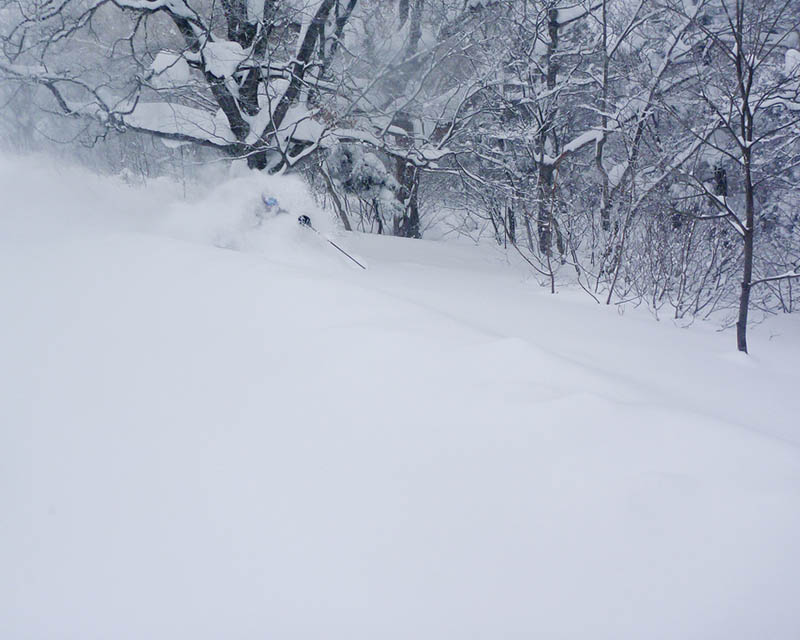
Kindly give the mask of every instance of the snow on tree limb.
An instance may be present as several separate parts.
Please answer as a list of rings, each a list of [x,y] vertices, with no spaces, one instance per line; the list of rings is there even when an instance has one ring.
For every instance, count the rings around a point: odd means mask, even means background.
[[[751,286],[764,283],[796,278],[800,278],[800,269],[795,268],[794,270],[788,271],[784,273],[773,276],[752,280],[750,283]]]
[[[201,141],[220,147],[225,147],[235,144],[237,140],[224,117],[219,114],[215,115],[203,110],[179,104],[163,102],[151,103],[139,102],[129,114],[123,116],[122,120],[126,125],[141,131],[145,131],[164,136],[169,136],[176,140]]]

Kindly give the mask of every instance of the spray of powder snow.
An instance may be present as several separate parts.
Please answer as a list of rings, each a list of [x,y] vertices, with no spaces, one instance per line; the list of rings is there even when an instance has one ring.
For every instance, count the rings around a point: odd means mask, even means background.
[[[312,219],[314,227],[324,235],[334,234],[334,227],[329,214],[317,205],[304,182],[297,176],[274,176],[253,172],[249,172],[222,182],[197,202],[175,201],[168,209],[164,218],[160,223],[160,231],[172,237],[200,244],[238,251],[258,253],[272,261],[293,266],[342,265],[342,260],[320,236],[298,224],[298,217],[305,214]],[[278,204],[271,207],[264,203],[272,199]]]
[[[203,172],[204,183],[190,187],[188,200],[181,198],[181,185],[168,179],[149,179],[144,187],[130,186],[122,178],[102,177],[75,166],[66,165],[46,156],[0,156],[0,191],[5,194],[0,230],[8,236],[36,233],[46,236],[62,233],[109,232],[132,231],[162,235],[200,245],[258,254],[273,262],[298,267],[350,268],[348,261],[316,234],[298,225],[297,216],[310,215],[316,229],[326,236],[336,235],[336,228],[330,214],[318,206],[303,180],[295,176],[272,176],[235,167],[230,171],[210,168]],[[34,221],[24,221],[32,209],[42,213]],[[270,210],[263,202],[273,197],[279,204]]]

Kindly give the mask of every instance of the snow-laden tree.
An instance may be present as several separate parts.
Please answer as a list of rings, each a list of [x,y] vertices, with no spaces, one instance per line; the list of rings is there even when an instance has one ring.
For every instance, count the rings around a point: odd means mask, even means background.
[[[485,15],[483,8],[449,0],[404,0],[364,4],[345,34],[345,49],[338,62],[337,73],[346,89],[339,97],[343,126],[351,127],[349,142],[379,151],[394,175],[397,206],[387,207],[380,202],[367,202],[379,229],[410,237],[421,235],[420,196],[423,178],[433,172],[453,171],[453,157],[461,147],[454,142],[473,117],[471,100],[481,83],[481,74],[488,72],[475,59],[476,44],[482,37],[481,22]]]
[[[0,75],[7,85],[40,87],[35,97],[42,108],[91,126],[95,136],[110,130],[148,133],[175,144],[194,144],[214,148],[236,157],[246,157],[250,167],[275,171],[297,166],[299,162],[314,157],[331,189],[340,188],[342,221],[346,220],[347,197],[367,195],[342,188],[318,160],[341,145],[363,157],[385,163],[394,177],[393,202],[385,198],[369,202],[396,234],[419,237],[419,183],[421,170],[438,168],[449,153],[445,145],[457,126],[459,105],[465,96],[457,90],[471,78],[464,53],[469,43],[464,29],[474,24],[475,8],[449,0],[405,0],[360,3],[356,0],[71,0],[30,4],[27,0],[6,0],[2,9]]]
[[[779,301],[784,307],[782,286],[800,275],[800,227],[797,211],[800,144],[800,4],[795,0],[711,0],[694,6],[687,0],[684,16],[691,16],[701,44],[693,61],[697,81],[684,85],[680,101],[665,106],[688,139],[687,144],[700,143],[698,162],[682,176],[686,185],[679,211],[694,220],[713,221],[730,227],[735,244],[740,250],[740,266],[737,327],[738,350],[747,351],[746,329],[755,286],[762,288],[758,306],[771,311]]]
[[[30,143],[25,128],[52,129],[56,113],[96,140],[113,130],[134,133],[123,156],[136,157],[147,134],[176,146],[215,149],[269,171],[307,169],[323,185],[344,227],[419,238],[428,223],[427,212],[446,203],[453,226],[473,235],[487,227],[499,242],[522,255],[554,292],[558,281],[576,281],[599,302],[645,302],[655,310],[671,308],[675,318],[690,318],[738,308],[739,346],[744,349],[748,309],[792,310],[800,259],[797,196],[800,165],[800,6],[793,0],[218,0],[0,0],[0,98],[16,108],[1,115],[2,138],[21,147]],[[42,112],[18,108],[35,102]]]
[[[337,125],[326,120],[326,109],[336,84],[326,73],[356,2],[341,0],[142,0],[67,0],[63,2],[8,0],[2,7],[0,72],[8,80],[41,86],[51,101],[44,108],[57,109],[65,116],[92,121],[102,127],[144,132],[172,141],[215,147],[232,155],[247,157],[251,167],[274,169],[292,165],[323,143],[326,134]]]

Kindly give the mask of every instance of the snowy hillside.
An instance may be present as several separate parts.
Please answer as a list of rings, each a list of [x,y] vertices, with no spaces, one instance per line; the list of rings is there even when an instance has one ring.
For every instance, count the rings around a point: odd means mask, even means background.
[[[165,640],[239,639],[446,640],[517,638],[691,640],[800,638],[800,399],[797,388],[800,328],[796,317],[776,318],[752,330],[750,357],[734,353],[732,336],[700,325],[684,330],[641,313],[595,305],[585,294],[546,294],[492,248],[339,233],[295,182],[254,176],[227,183],[196,204],[183,203],[174,184],[153,182],[146,191],[64,168],[39,169],[33,160],[0,159],[0,639]],[[370,266],[362,272],[294,219],[309,212],[319,228]],[[276,194],[292,215],[262,216],[261,191]]]

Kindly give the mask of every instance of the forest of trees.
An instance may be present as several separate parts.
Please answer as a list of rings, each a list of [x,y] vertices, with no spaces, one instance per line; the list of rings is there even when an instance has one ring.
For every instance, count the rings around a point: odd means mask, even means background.
[[[473,239],[486,234],[523,259],[552,292],[562,285],[579,286],[601,304],[644,303],[656,313],[688,320],[726,314],[737,326],[737,347],[745,352],[748,314],[792,312],[796,309],[800,251],[800,0],[60,0],[0,0],[0,144],[31,151],[51,141],[96,157],[110,169],[154,176],[220,157],[245,159],[252,170],[305,173],[347,229],[420,238],[434,221]]]

